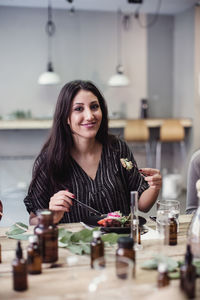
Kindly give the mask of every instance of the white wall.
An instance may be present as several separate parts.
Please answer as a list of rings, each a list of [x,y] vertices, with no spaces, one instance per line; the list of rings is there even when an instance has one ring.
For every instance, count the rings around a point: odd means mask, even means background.
[[[125,108],[124,115],[131,118],[138,117],[138,107],[140,99],[146,96],[146,31],[140,28],[133,18],[132,23],[129,31],[123,31],[122,39],[123,45],[123,62],[126,74],[130,77],[131,81],[130,87],[120,89],[107,87],[107,82],[110,76],[115,72],[115,68],[117,64],[116,50],[117,42],[117,18],[115,13],[95,12],[77,12],[71,16],[68,12],[61,10],[53,10],[53,19],[56,25],[56,33],[53,37],[53,62],[56,72],[60,74],[62,82],[59,86],[53,87],[38,86],[37,82],[38,76],[46,69],[47,57],[47,36],[44,28],[46,23],[47,13],[46,9],[0,7],[0,35],[1,39],[0,58],[0,64],[1,68],[0,77],[0,115],[5,115],[17,109],[26,110],[30,109],[35,117],[51,116],[53,112],[55,103],[61,86],[70,80],[77,79],[88,79],[94,81],[100,88],[106,96],[110,112],[116,111],[120,111],[122,106]]]

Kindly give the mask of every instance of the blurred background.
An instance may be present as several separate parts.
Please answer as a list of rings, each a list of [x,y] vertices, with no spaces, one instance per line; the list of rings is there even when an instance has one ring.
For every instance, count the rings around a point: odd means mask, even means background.
[[[3,226],[15,221],[21,221],[28,224],[28,216],[23,201],[30,182],[33,162],[48,134],[56,101],[61,88],[66,82],[76,79],[92,80],[102,91],[107,101],[110,119],[114,121],[141,118],[141,99],[148,99],[148,118],[156,119],[177,118],[189,120],[189,124],[185,130],[186,155],[184,161],[177,159],[180,155],[179,150],[171,152],[166,146],[162,158],[162,172],[167,173],[176,173],[181,174],[183,191],[186,187],[186,177],[188,162],[191,155],[200,145],[200,75],[200,1],[186,0],[146,0],[140,1],[118,0],[0,0],[0,147],[0,194],[4,207],[4,212],[9,215],[9,219],[3,218],[0,225]],[[38,83],[41,74],[47,71],[48,61],[52,63],[53,70],[59,81],[49,84]],[[119,86],[110,84],[111,77],[116,74],[118,64],[129,83]],[[134,154],[140,168],[145,165],[145,154],[136,146]],[[113,132],[123,136],[123,127],[120,122],[110,127]],[[182,212],[185,206],[185,193],[182,197]]]

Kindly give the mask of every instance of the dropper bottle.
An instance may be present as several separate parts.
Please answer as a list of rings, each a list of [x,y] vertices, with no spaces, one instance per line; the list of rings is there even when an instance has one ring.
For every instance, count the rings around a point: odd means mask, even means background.
[[[185,263],[180,269],[180,288],[186,293],[187,297],[191,299],[195,297],[195,292],[196,274],[196,269],[194,265],[192,264],[193,258],[193,256],[191,250],[190,245],[187,245],[187,250],[185,256]]]
[[[27,279],[27,266],[26,262],[23,258],[23,254],[20,241],[18,241],[16,251],[16,256],[12,263],[13,279],[13,289],[17,291],[23,291],[27,289],[28,288]]]

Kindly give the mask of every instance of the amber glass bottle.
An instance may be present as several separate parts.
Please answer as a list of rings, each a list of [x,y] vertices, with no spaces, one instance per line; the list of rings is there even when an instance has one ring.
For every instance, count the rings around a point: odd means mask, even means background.
[[[16,254],[16,258],[14,259],[12,263],[13,279],[13,289],[17,291],[23,291],[27,289],[28,288],[27,279],[27,266],[26,262],[23,258],[23,254],[20,241],[18,241],[17,245]]]
[[[174,216],[170,214],[169,217],[169,245],[177,245],[177,222]]]
[[[194,298],[195,298],[195,294],[196,276],[196,269],[194,265],[192,264],[193,258],[190,245],[187,245],[187,250],[185,256],[185,263],[180,269],[180,286],[182,290],[186,293],[187,297],[191,299]]]
[[[159,288],[164,287],[168,285],[169,285],[169,280],[167,266],[165,263],[159,263],[158,268],[158,273],[157,284]]]
[[[94,260],[99,258],[104,257],[104,244],[101,238],[101,232],[99,231],[94,231],[93,234],[93,240],[92,240],[90,245],[91,255],[90,253],[91,259],[91,268],[93,268],[94,267],[93,262],[94,264]],[[101,263],[101,266],[105,265],[104,259]]]
[[[116,267],[118,263],[118,257],[125,257],[131,259],[133,262],[133,278],[135,275],[135,257],[134,242],[133,238],[127,237],[120,237],[117,242],[118,242],[118,247],[116,251]]]
[[[38,224],[34,229],[34,234],[38,235],[40,249],[42,256],[42,261],[45,263],[51,263],[57,261],[58,257],[58,230],[57,226],[53,223],[53,212],[49,210],[42,210],[38,212]]]
[[[27,250],[27,261],[28,273],[31,274],[40,274],[41,272],[42,259],[38,242],[38,238],[37,235],[33,235],[29,237],[29,243]]]

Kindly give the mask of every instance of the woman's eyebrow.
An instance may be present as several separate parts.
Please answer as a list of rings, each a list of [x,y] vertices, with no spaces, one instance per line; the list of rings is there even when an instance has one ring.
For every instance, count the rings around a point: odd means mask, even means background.
[[[73,107],[74,106],[77,105],[85,105],[85,103],[78,102],[74,103]],[[91,101],[89,104],[99,103],[98,102],[98,100],[93,100],[95,101]]]

